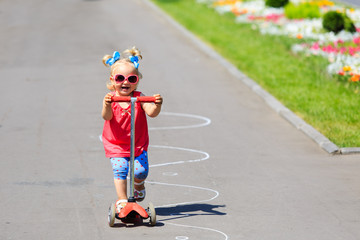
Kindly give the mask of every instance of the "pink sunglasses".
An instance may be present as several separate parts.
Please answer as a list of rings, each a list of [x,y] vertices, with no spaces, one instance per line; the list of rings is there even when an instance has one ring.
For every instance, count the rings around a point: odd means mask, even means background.
[[[130,84],[135,84],[137,83],[139,79],[137,75],[129,75],[125,77],[125,76],[121,74],[118,74],[113,77],[113,78],[115,82],[115,83],[119,84],[123,83],[126,79]]]

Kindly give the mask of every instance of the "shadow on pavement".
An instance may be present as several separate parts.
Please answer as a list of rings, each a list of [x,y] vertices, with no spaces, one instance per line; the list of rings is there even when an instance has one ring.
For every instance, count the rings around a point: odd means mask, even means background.
[[[160,207],[156,208],[156,215],[159,216],[169,216],[169,218],[163,219],[159,221],[164,221],[182,218],[195,216],[202,215],[225,215],[227,214],[216,209],[218,208],[225,207],[225,205],[221,205],[201,204],[191,204],[187,205],[182,205],[170,207]]]

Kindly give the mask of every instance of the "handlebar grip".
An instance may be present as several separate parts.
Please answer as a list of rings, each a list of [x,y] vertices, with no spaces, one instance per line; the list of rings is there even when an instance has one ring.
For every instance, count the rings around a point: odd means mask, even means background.
[[[131,97],[116,96],[112,96],[111,99],[112,102],[131,102]],[[155,102],[156,98],[151,96],[139,96],[141,97],[136,97],[137,99],[137,101],[142,102]]]
[[[155,102],[156,100],[156,98],[151,96],[139,96],[141,97],[137,97],[137,101],[144,102]]]
[[[111,99],[112,102],[129,102],[131,101],[131,97],[116,96],[112,96]]]

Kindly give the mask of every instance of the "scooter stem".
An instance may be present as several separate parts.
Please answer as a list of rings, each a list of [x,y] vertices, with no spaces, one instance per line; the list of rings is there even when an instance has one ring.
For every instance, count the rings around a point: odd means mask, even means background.
[[[128,202],[135,202],[134,193],[134,169],[135,149],[135,104],[137,100],[137,98],[135,97],[131,97],[131,132],[130,136],[131,140],[130,147],[130,196],[128,200]]]

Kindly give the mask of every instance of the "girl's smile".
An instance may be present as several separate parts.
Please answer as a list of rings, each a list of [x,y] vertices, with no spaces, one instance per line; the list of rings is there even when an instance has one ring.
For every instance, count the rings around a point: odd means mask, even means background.
[[[124,83],[122,84],[118,87],[118,85],[115,86],[116,91],[121,95],[126,95],[126,96],[130,95],[130,93],[136,89],[136,87],[134,84],[133,87],[134,85],[133,89],[131,84]]]
[[[124,83],[120,84],[114,84],[116,93],[121,96],[128,96],[137,88],[137,84],[131,84],[126,81]]]

